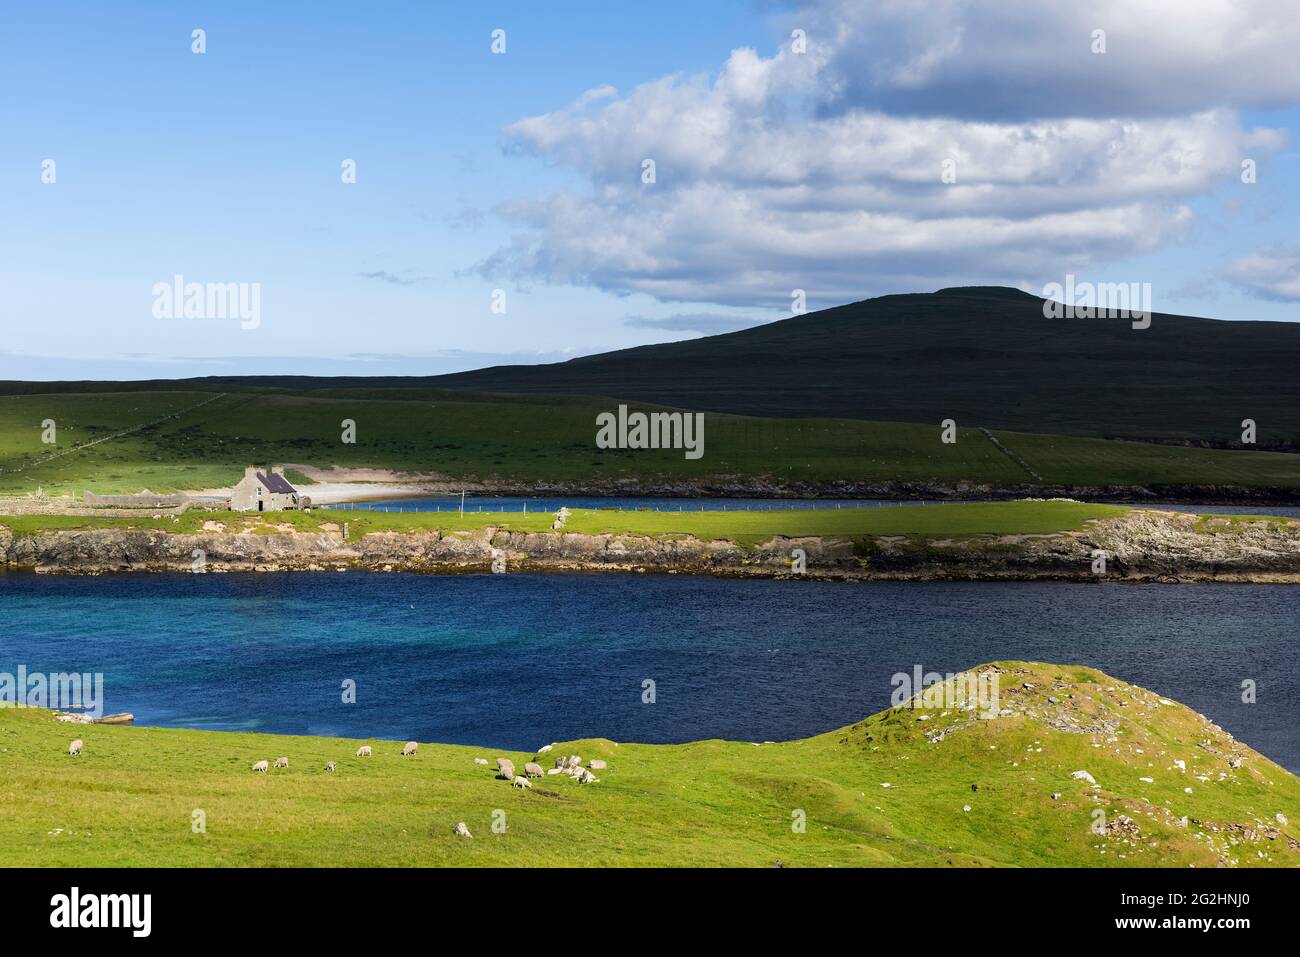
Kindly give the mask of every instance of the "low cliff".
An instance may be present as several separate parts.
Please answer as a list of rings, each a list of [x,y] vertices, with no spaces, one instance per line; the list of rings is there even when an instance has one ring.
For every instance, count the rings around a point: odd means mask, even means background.
[[[1081,531],[1038,535],[971,535],[952,539],[912,536],[775,538],[757,545],[684,537],[510,531],[489,527],[475,531],[374,532],[346,539],[340,533],[289,531],[267,534],[210,532],[185,534],[149,529],[92,529],[43,532],[16,538],[0,524],[0,564],[45,573],[96,574],[131,571],[227,572],[359,569],[435,573],[498,571],[646,571],[735,576],[878,580],[1080,580],[1300,582],[1300,522],[1241,522],[1176,513],[1137,511],[1090,523]],[[1097,561],[1104,552],[1104,570]]]

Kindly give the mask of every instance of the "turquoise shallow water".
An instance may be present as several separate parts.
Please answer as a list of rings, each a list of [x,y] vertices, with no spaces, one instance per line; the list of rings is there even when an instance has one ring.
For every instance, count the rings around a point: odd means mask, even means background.
[[[1298,586],[931,583],[844,583],[740,581],[669,575],[475,575],[440,577],[354,573],[128,575],[87,578],[0,573],[0,672],[103,672],[107,712],[132,710],[141,724],[411,739],[530,749],[550,741],[595,735],[626,741],[675,742],[713,737],[776,741],[831,730],[888,706],[895,672],[959,670],[989,660],[1017,658],[1088,664],[1188,704],[1293,771],[1300,771],[1300,678],[1296,670]],[[357,683],[357,703],[342,704],[339,685],[347,678]],[[1241,680],[1257,682],[1258,704],[1241,703]],[[641,702],[645,679],[655,681],[656,703]]]

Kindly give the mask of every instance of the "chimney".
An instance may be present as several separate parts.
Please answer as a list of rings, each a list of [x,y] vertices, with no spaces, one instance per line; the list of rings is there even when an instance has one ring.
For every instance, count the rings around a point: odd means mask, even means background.
[[[249,465],[245,467],[244,478],[252,478],[256,476],[258,470],[256,465]]]

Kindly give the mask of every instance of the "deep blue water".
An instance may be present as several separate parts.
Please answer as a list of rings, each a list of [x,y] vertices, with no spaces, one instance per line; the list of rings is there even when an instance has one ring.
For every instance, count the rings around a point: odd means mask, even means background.
[[[512,512],[533,511],[553,512],[562,506],[587,509],[648,509],[660,511],[772,510],[892,507],[900,505],[935,504],[913,500],[784,499],[764,498],[698,498],[554,496],[542,497],[480,496],[465,498],[466,511],[503,511]],[[325,507],[365,510],[392,511],[458,511],[462,500],[458,497],[418,497],[367,502],[347,503]],[[1216,514],[1264,514],[1274,516],[1300,518],[1300,507],[1290,506],[1213,505],[1193,504],[1154,504],[1144,503],[1143,507]]]
[[[528,750],[550,741],[597,735],[625,741],[676,742],[712,737],[776,741],[831,730],[888,706],[894,672],[960,670],[991,659],[1022,658],[1092,665],[1186,703],[1291,770],[1300,771],[1300,679],[1295,666],[1298,586],[1017,583],[848,583],[737,581],[685,576],[535,574],[431,576],[349,573],[119,575],[94,578],[0,574],[0,670],[104,672],[107,712],[132,710],[141,724],[444,741]],[[1257,681],[1258,704],[1240,703],[1242,679]],[[358,703],[341,704],[340,682],[357,681]],[[657,703],[640,701],[645,678],[656,681]]]

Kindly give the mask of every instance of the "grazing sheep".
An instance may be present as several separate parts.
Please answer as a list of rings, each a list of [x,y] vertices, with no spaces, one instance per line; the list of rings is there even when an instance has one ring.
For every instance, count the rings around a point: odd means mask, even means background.
[[[574,775],[575,780],[579,783],[593,783],[598,782],[598,778],[588,770],[579,768],[577,774]]]
[[[568,767],[573,768],[578,767],[581,763],[581,757],[578,755],[573,755],[568,758]]]
[[[357,749],[356,755],[358,758],[365,757],[370,757],[372,754],[372,746],[362,746]]]
[[[475,758],[473,762],[477,765],[486,765],[489,763],[486,759],[480,758]]]
[[[326,764],[324,771],[329,772],[334,772],[336,769],[336,765],[334,761],[331,761]]]
[[[608,766],[604,760],[594,759],[589,762],[588,767],[594,770],[603,770]]]
[[[418,743],[414,741],[410,741],[405,744],[402,751],[402,756],[407,756],[414,755],[418,749]]]
[[[568,760],[567,756],[560,756],[556,761],[555,768],[562,770],[568,768]]]
[[[85,743],[80,739],[75,739],[70,744],[68,750],[68,755],[75,756],[79,755]]]
[[[502,758],[497,758],[497,764],[501,777],[507,780],[512,780],[516,777],[513,762],[508,759]]]
[[[267,772],[270,763],[266,760],[262,760],[252,764],[252,770],[255,772]]]
[[[541,766],[535,763],[525,763],[524,769],[527,776],[531,778],[543,776],[544,772]]]
[[[465,822],[458,822],[454,829],[454,835],[465,838],[473,838]]]
[[[532,786],[530,781],[526,778],[522,776],[515,776],[512,782],[512,787],[523,788],[527,788],[531,789]]]
[[[288,758],[283,756],[277,758],[274,764],[274,768],[286,768],[289,766],[289,762]]]

